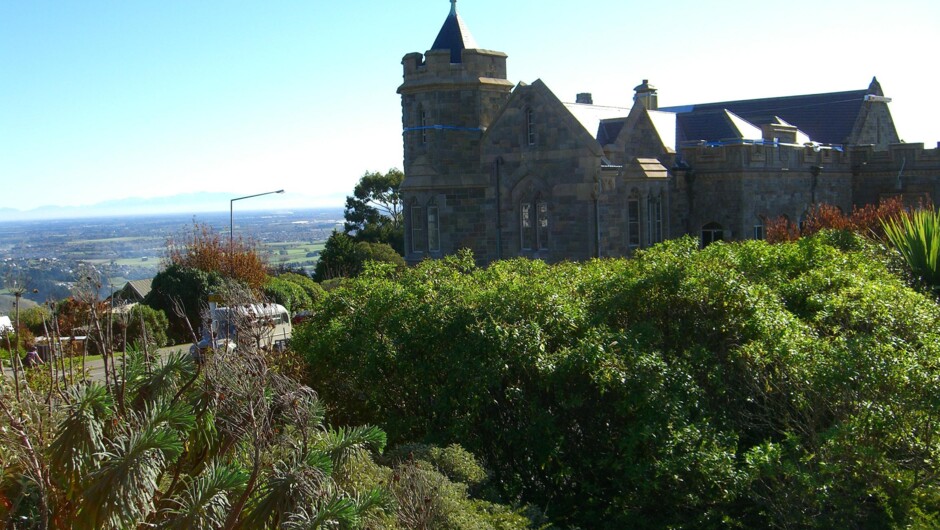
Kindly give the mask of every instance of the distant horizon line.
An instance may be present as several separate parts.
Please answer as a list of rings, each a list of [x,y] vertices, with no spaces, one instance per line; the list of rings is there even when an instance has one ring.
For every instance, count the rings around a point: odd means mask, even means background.
[[[35,210],[55,207],[40,207],[30,210],[19,210],[11,208],[0,208],[0,224],[22,222],[55,221],[65,221],[81,219],[93,220],[98,219],[136,218],[151,217],[186,217],[210,214],[222,214],[229,213],[224,209],[214,209],[194,211],[165,211],[143,212],[117,212],[113,213],[99,212],[88,212],[87,216],[79,213],[72,215],[64,215],[60,217],[50,216],[38,216],[19,219],[6,217],[18,213],[28,213]],[[260,207],[254,208],[248,207],[239,209],[240,214],[262,212],[269,213],[307,211],[332,211],[341,212],[345,209],[343,205],[330,206],[277,207]],[[83,208],[81,207],[63,207],[67,208]]]

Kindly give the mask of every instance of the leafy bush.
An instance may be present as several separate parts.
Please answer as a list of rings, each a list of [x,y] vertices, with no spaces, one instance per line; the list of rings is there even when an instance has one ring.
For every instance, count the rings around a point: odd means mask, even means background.
[[[307,356],[313,381],[337,422],[382,424],[392,444],[416,441],[442,446],[458,442],[487,463],[501,497],[548,507],[549,518],[586,528],[853,527],[899,527],[925,521],[940,508],[940,478],[937,467],[940,406],[934,386],[940,377],[937,303],[906,287],[867,240],[850,233],[824,232],[792,243],[772,245],[761,242],[711,245],[700,251],[693,239],[674,240],[640,253],[635,259],[547,265],[538,261],[510,260],[477,269],[469,254],[428,262],[402,272],[376,266],[325,295],[312,324],[296,332],[293,345]]]
[[[312,308],[315,301],[323,295],[323,288],[309,277],[294,273],[285,273],[274,277],[270,277],[264,286],[263,294],[273,301],[285,306],[291,313]]]
[[[406,265],[401,255],[388,244],[357,241],[351,236],[335,231],[328,239],[316,265],[314,276],[321,283],[337,277],[354,277],[362,272],[366,262],[371,261],[390,263],[401,269]]]
[[[169,337],[177,343],[192,342],[192,335],[185,321],[186,318],[196,333],[200,330],[202,309],[206,306],[208,294],[214,290],[221,288],[224,279],[216,273],[207,273],[201,270],[173,264],[157,274],[152,281],[152,289],[145,299],[143,304],[162,311],[170,318]],[[185,319],[177,313],[180,308],[185,315]]]
[[[137,343],[142,346],[145,340],[149,349],[164,347],[168,344],[168,336],[169,322],[165,313],[161,310],[154,309],[145,305],[139,304],[131,308],[126,320],[127,339],[129,344]],[[122,344],[121,351],[125,349]],[[115,332],[120,333],[120,329]]]
[[[263,294],[269,299],[276,303],[283,305],[290,313],[294,313],[302,308],[311,307],[312,301],[307,293],[301,286],[280,277],[269,277],[263,288]]]

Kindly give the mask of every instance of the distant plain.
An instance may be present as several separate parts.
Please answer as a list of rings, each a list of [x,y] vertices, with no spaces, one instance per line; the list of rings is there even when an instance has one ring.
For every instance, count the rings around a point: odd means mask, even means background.
[[[40,303],[69,296],[77,272],[83,264],[94,267],[101,278],[103,296],[122,287],[128,281],[153,277],[161,269],[169,240],[183,236],[197,224],[207,226],[226,240],[229,236],[229,213],[215,212],[191,215],[181,214],[83,219],[0,221],[0,313],[8,313],[14,299],[7,290],[14,278],[25,284],[24,300]],[[312,271],[323,245],[333,230],[342,230],[343,212],[340,208],[282,211],[237,211],[234,221],[234,237],[252,240],[270,266]]]

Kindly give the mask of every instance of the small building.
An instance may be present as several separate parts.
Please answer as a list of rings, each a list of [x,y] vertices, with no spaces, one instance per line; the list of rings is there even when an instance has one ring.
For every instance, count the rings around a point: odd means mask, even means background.
[[[127,282],[124,287],[112,295],[113,300],[121,300],[128,303],[141,303],[147,295],[152,289],[152,277],[151,279],[135,280]]]

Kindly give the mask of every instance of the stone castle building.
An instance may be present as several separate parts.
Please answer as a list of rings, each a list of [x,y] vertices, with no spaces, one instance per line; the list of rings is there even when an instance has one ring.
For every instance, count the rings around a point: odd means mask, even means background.
[[[514,85],[507,80],[507,54],[478,48],[456,10],[456,0],[451,0],[451,10],[429,51],[403,56],[404,81],[401,87],[404,155],[405,251],[408,262],[440,257],[468,247],[480,263],[520,256],[556,261],[630,255],[637,249],[689,233],[699,237],[704,245],[717,240],[763,238],[765,221],[783,216],[798,223],[815,203],[830,203],[847,211],[898,194],[911,201],[940,197],[940,148],[925,150],[923,144],[901,144],[878,80],[861,90],[659,108],[656,88],[645,80],[635,88],[633,108],[594,106],[590,94],[578,94],[574,103],[563,103],[541,80]]]

